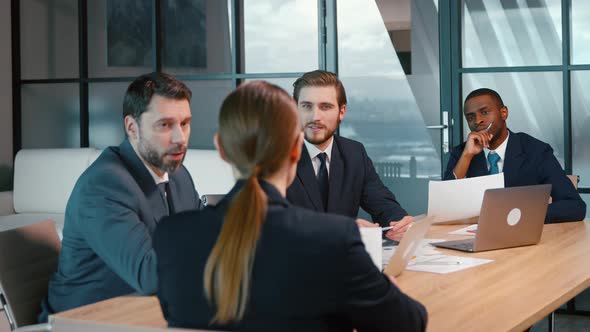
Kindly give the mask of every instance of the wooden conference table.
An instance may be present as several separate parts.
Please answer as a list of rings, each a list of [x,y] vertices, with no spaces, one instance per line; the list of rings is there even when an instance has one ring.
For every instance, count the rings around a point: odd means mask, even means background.
[[[425,305],[429,313],[428,331],[522,331],[556,310],[561,305],[590,286],[590,218],[585,221],[546,225],[539,245],[469,254],[448,250],[442,250],[451,255],[469,255],[473,257],[494,259],[491,263],[444,275],[407,271],[397,278],[402,290]],[[153,296],[145,297],[123,296],[57,314],[60,317],[139,326],[165,327],[166,323],[162,315],[157,298]],[[432,226],[428,238],[461,238],[446,233],[465,226]]]

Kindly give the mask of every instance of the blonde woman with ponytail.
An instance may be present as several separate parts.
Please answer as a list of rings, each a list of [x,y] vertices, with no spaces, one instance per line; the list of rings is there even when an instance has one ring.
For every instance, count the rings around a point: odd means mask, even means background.
[[[292,206],[285,198],[287,188],[294,180],[303,142],[301,126],[294,100],[281,88],[263,81],[256,81],[242,84],[223,101],[219,116],[219,131],[214,141],[222,158],[232,165],[239,178],[235,186],[218,205],[198,211],[187,212],[163,219],[156,229],[153,245],[158,259],[159,297],[164,315],[171,327],[250,331],[351,331],[355,328],[360,331],[424,331],[426,326],[426,312],[423,306],[402,293],[391,281],[377,269],[364,249],[356,223],[352,218],[315,212]]]

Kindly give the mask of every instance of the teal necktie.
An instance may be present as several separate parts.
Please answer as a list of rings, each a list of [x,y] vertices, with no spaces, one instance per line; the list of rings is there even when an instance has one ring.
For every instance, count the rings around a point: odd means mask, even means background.
[[[499,169],[497,164],[500,159],[500,157],[497,153],[493,152],[489,152],[487,158],[490,164],[490,174],[497,174],[499,173]]]

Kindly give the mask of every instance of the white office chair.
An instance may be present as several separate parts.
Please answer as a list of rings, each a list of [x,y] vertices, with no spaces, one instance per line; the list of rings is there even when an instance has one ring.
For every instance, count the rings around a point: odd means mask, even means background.
[[[48,281],[51,275],[56,269],[59,252],[61,248],[61,243],[56,231],[55,224],[51,219],[39,223],[5,231],[0,233],[0,299],[12,329],[28,326],[36,323],[40,308],[41,300],[47,295]],[[24,328],[18,331],[43,331],[37,329],[43,327],[42,323],[32,329]]]

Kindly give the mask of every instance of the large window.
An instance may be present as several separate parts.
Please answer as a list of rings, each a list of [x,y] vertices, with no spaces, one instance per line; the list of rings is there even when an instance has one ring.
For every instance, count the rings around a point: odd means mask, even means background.
[[[587,28],[590,15],[590,2],[579,0],[508,1],[496,0],[462,0],[458,6],[450,2],[451,10],[458,13],[461,35],[454,51],[459,51],[462,56],[453,70],[456,74],[453,79],[461,86],[462,98],[473,89],[487,87],[498,90],[509,110],[508,126],[511,130],[526,132],[550,144],[553,148],[556,156],[568,174],[580,175],[580,193],[590,193],[590,149],[587,126],[590,122],[590,101],[584,91],[590,80],[590,33]],[[459,119],[462,99],[456,98],[456,119]],[[468,131],[465,122],[461,120],[464,136]]]
[[[340,135],[362,142],[372,160],[381,179],[394,193],[402,206],[412,215],[426,213],[428,181],[441,179],[441,129],[428,130],[427,125],[439,124],[441,120],[440,103],[438,29],[438,10],[434,1],[422,1],[350,0],[338,2],[337,12],[338,50],[338,63],[339,73],[347,92],[348,101],[346,117],[340,125]]]
[[[304,72],[318,68],[336,71],[344,82],[349,98],[348,113],[340,129],[340,134],[363,142],[380,175],[411,214],[426,212],[427,181],[440,178],[446,151],[465,137],[466,127],[462,114],[462,98],[473,89],[486,86],[499,90],[510,110],[508,125],[513,131],[525,131],[552,145],[556,155],[566,172],[581,175],[580,192],[590,195],[590,147],[586,128],[590,120],[590,101],[584,89],[590,82],[590,35],[589,31],[590,4],[582,0],[460,0],[346,0],[150,0],[21,0],[12,2],[19,14],[12,24],[19,36],[20,46],[16,62],[20,64],[20,75],[15,83],[14,116],[16,122],[14,148],[104,147],[118,143],[124,138],[121,110],[125,87],[138,75],[157,70],[168,72],[185,81],[193,91],[191,148],[213,148],[212,140],[221,99],[236,86],[248,80],[264,79],[275,83],[292,93],[292,82]],[[450,133],[444,130],[448,114]]]
[[[20,78],[16,84],[21,103],[15,103],[14,114],[22,124],[16,129],[15,152],[22,148],[105,147],[119,144],[124,138],[122,115],[122,101],[127,86],[136,76],[153,71],[167,72],[183,80],[193,92],[191,107],[193,115],[190,148],[212,149],[218,111],[224,97],[242,81],[254,79],[266,79],[278,82],[290,93],[293,80],[304,72],[318,68],[320,59],[318,0],[172,0],[156,1],[122,0],[24,0],[12,2],[18,7],[20,22],[13,26],[20,34]]]

